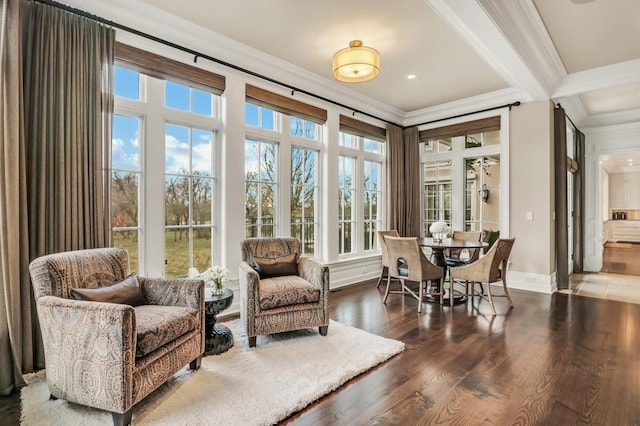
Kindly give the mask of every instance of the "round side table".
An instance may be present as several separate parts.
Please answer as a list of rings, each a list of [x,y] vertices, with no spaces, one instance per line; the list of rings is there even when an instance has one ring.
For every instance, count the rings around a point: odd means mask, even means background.
[[[233,346],[234,342],[233,336],[229,328],[221,324],[216,324],[217,319],[216,315],[228,308],[232,304],[233,298],[233,291],[229,289],[225,288],[223,294],[219,296],[212,295],[212,288],[205,288],[205,350],[204,355],[220,354],[226,351]]]

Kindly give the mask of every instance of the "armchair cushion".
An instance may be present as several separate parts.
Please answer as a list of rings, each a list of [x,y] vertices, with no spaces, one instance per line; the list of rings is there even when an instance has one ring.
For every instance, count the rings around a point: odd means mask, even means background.
[[[93,288],[69,288],[69,295],[74,299],[78,300],[113,303],[126,304],[133,306],[141,305],[145,303],[145,298],[136,276],[132,274],[121,280],[111,285]]]
[[[292,254],[275,258],[269,258],[253,257],[253,267],[258,272],[261,279],[291,275],[298,275],[298,263],[297,265],[298,256],[297,252]]]
[[[137,344],[136,351],[136,357],[140,357],[148,354],[172,341],[190,331],[196,329],[200,321],[199,310],[185,307],[174,306],[142,305],[135,308]]]
[[[317,303],[320,299],[320,290],[315,286],[306,280],[296,275],[279,276],[260,280],[259,287],[259,307],[264,310],[296,304],[311,303]]]

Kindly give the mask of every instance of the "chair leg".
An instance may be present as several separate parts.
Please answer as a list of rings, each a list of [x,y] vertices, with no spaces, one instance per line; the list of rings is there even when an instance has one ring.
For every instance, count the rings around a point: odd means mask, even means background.
[[[51,395],[50,393],[49,400],[56,400],[59,398],[55,397],[52,393]]]
[[[249,348],[250,347],[255,347],[256,345],[257,336],[250,336],[252,337],[248,337]]]
[[[444,303],[444,298],[445,290],[444,286],[445,282],[444,283],[444,278],[440,278],[439,280],[440,296],[440,305],[443,305]],[[453,293],[451,290],[450,295],[450,300],[453,300]]]
[[[419,287],[418,306],[418,313],[421,313],[422,311],[423,297],[424,292],[424,288],[428,283],[428,281],[424,281],[419,283]]]
[[[385,293],[383,300],[383,303],[387,304],[386,303],[387,298],[390,292],[391,277],[388,274],[387,276],[387,283]]]
[[[201,355],[197,357],[197,358],[190,362],[189,367],[191,370],[195,370],[196,371],[200,368],[202,359],[203,356]]]
[[[454,305],[454,301],[452,295],[453,297],[454,291],[454,279],[453,279],[450,274],[449,279],[449,286],[450,290],[449,294],[450,306],[453,307]]]
[[[496,311],[494,305],[493,299],[492,298],[491,287],[490,283],[487,284],[488,294],[488,298],[493,315],[496,315]],[[480,284],[481,286],[483,285],[481,284]]]
[[[114,426],[127,426],[131,424],[132,414],[133,408],[130,408],[127,412],[123,413],[118,413],[112,412],[112,417]]]
[[[388,268],[383,266],[381,270],[381,272],[377,283],[376,288],[379,288],[380,285],[385,276],[385,272],[387,269]],[[388,273],[387,274],[388,276]]]
[[[320,335],[325,336],[327,335],[328,330],[328,326],[321,326],[320,325],[319,330]]]
[[[505,295],[509,303],[509,305],[512,309],[513,308],[513,304],[511,299],[507,288],[506,279],[503,278],[502,281],[503,286]]]

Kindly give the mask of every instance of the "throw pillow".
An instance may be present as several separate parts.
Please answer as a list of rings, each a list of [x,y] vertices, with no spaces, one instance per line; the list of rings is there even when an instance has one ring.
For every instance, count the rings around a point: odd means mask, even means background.
[[[289,255],[276,258],[259,258],[257,257],[253,258],[253,267],[258,273],[261,279],[290,275],[298,275],[298,267],[297,262],[298,254],[296,253]]]
[[[102,302],[125,304],[136,306],[145,304],[144,294],[136,276],[132,274],[122,280],[108,286],[93,288],[70,288],[69,293],[72,298],[78,300]]]

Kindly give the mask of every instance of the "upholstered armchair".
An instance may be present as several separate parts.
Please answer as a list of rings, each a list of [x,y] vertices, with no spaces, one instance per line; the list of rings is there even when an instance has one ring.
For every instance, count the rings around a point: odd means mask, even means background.
[[[112,412],[114,424],[130,424],[132,415],[132,407],[188,363],[193,370],[199,368],[204,348],[204,282],[200,280],[170,279],[151,279],[130,275],[128,251],[116,248],[105,248],[58,253],[38,258],[31,263],[30,269],[45,352],[46,379],[52,399],[60,399]]]
[[[328,309],[329,287],[329,269],[310,259],[300,256],[300,240],[293,238],[251,238],[241,241],[242,261],[238,268],[240,287],[241,320],[245,324],[250,348],[256,345],[257,336],[314,327],[318,327],[321,335],[327,335],[329,320]]]

